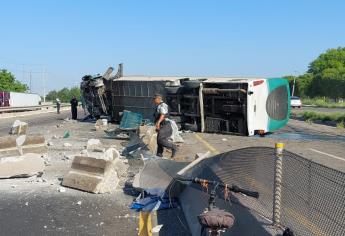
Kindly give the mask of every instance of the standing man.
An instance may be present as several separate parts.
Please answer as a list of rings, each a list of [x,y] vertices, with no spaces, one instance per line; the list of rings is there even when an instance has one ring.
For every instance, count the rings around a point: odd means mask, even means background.
[[[70,102],[71,106],[72,119],[75,120],[77,120],[77,111],[78,101],[74,95]]]
[[[56,104],[57,110],[57,114],[61,114],[60,113],[61,102],[59,98],[56,98]]]
[[[172,153],[171,158],[175,157],[177,150],[177,146],[172,143],[169,139],[171,136],[173,131],[172,128],[171,124],[168,118],[169,116],[168,106],[167,104],[163,102],[161,94],[155,94],[153,99],[156,106],[154,115],[155,123],[155,127],[158,134],[157,137],[157,156],[162,157],[163,157],[163,155],[164,147],[170,149],[171,149]]]

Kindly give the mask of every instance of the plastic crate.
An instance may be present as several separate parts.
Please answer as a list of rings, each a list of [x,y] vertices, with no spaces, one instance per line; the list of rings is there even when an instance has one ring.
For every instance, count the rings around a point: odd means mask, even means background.
[[[132,112],[127,110],[124,110],[123,113],[119,128],[125,130],[131,130],[138,129],[139,127],[142,123],[143,117],[141,113]]]

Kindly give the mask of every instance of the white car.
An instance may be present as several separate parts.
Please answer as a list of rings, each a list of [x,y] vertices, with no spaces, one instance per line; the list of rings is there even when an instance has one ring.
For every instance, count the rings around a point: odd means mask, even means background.
[[[291,102],[290,104],[292,108],[296,108],[296,107],[300,108],[302,107],[302,103],[300,98],[296,96],[292,96],[291,98]]]

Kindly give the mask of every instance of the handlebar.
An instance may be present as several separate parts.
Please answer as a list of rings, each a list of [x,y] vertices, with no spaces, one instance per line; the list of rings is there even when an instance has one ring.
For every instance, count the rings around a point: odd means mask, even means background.
[[[255,198],[259,198],[259,193],[255,191],[252,191],[241,188],[235,185],[230,186],[232,187],[226,185],[223,183],[215,181],[209,181],[211,180],[197,178],[189,179],[177,178],[177,180],[188,182],[191,182],[199,184],[210,184],[214,186],[216,186],[216,185],[224,188],[228,188],[231,191],[235,193],[241,193],[247,196]]]

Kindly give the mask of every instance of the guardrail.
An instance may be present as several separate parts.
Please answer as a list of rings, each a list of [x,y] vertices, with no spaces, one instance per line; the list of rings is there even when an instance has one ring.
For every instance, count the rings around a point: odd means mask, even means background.
[[[16,107],[0,107],[0,113],[20,112],[25,111],[30,111],[46,109],[52,108],[56,108],[56,104],[51,104],[49,105],[44,105],[34,106]],[[61,108],[70,106],[70,105],[66,103],[67,104],[61,104]]]

